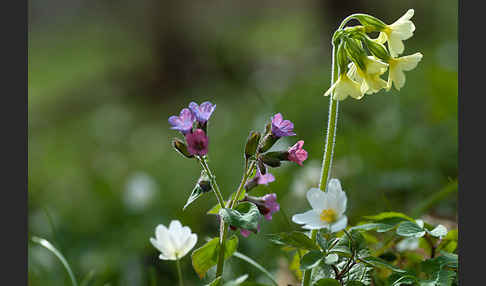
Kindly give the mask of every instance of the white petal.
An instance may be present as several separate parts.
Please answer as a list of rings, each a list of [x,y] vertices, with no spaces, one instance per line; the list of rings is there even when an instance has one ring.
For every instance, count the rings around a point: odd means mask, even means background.
[[[393,83],[396,89],[399,90],[404,86],[406,79],[405,75],[401,69],[398,66],[390,70],[390,74],[391,80]]]
[[[182,258],[183,257],[194,247],[197,242],[197,235],[195,234],[191,234],[186,240],[183,244],[181,249],[178,252],[178,258]]]
[[[328,183],[328,187],[327,191],[331,192],[332,193],[336,193],[342,190],[341,184],[339,180],[340,179],[335,178],[331,178]]]
[[[346,228],[348,220],[346,216],[343,215],[335,222],[330,225],[330,228],[331,232],[337,232],[341,230]]]
[[[318,211],[319,212],[327,208],[327,198],[326,193],[321,190],[317,188],[311,188],[307,193],[306,197],[309,203],[313,209]]]
[[[180,236],[180,235],[182,231],[182,225],[180,221],[178,220],[172,220],[169,226],[169,232],[174,234],[176,236]]]
[[[155,239],[160,247],[159,250],[167,255],[174,252],[176,248],[176,247],[170,238],[169,230],[164,226],[164,225],[160,224],[156,227],[155,233],[156,237],[156,239]]]
[[[404,49],[404,45],[401,39],[397,36],[394,36],[393,34],[389,36],[388,42],[389,46],[389,50],[392,57],[396,57],[402,53],[403,53]]]
[[[150,241],[154,247],[164,255],[164,256],[169,257],[173,256],[175,252],[173,249],[174,248],[169,248],[167,244],[164,244],[157,240],[153,238],[150,238]]]
[[[294,223],[301,224],[315,223],[319,221],[320,221],[320,213],[314,210],[310,210],[303,213],[292,215],[292,220]]]
[[[420,52],[417,52],[417,53],[410,55],[401,57],[398,64],[399,64],[401,69],[405,71],[409,71],[415,68],[421,60],[423,56]]]
[[[310,230],[315,230],[325,228],[330,226],[328,224],[321,221],[319,222],[318,222],[307,224],[303,226],[302,227],[302,228]]]

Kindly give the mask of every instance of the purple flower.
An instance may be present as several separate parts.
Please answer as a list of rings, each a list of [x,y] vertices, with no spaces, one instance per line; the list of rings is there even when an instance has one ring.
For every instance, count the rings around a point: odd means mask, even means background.
[[[255,176],[245,184],[245,187],[246,191],[249,191],[258,185],[267,185],[272,182],[275,181],[275,177],[270,173],[267,172],[265,175],[262,175],[259,168],[258,167]]]
[[[278,113],[272,117],[272,122],[271,131],[273,135],[277,137],[292,136],[297,135],[293,131],[294,126],[292,122],[288,120],[283,120],[282,113]]]
[[[245,237],[248,237],[252,232],[252,231],[245,229],[241,228],[240,230],[240,234]],[[257,234],[260,230],[260,226],[259,224],[256,232]]]
[[[172,125],[171,129],[177,130],[183,133],[184,135],[191,131],[195,118],[191,111],[187,108],[183,108],[185,109],[182,109],[179,116],[170,116],[168,120],[168,122]]]
[[[203,156],[207,154],[208,150],[208,139],[205,133],[202,129],[196,129],[194,132],[186,134],[185,139],[186,137],[188,152],[192,155],[196,155]]]
[[[264,196],[263,195],[264,207],[265,207],[264,212],[266,213],[263,213],[264,217],[268,220],[272,220],[272,214],[279,211],[280,207],[276,200],[277,199],[277,195],[275,193],[271,193]]]
[[[304,143],[304,141],[303,140],[299,140],[296,144],[289,148],[288,153],[288,160],[295,162],[300,165],[302,166],[302,162],[306,160],[308,156],[308,155],[307,151],[302,148]]]
[[[211,102],[208,101],[204,102],[200,105],[194,102],[190,102],[189,107],[193,114],[196,118],[199,123],[203,124],[207,122],[212,114],[216,107],[216,105],[213,105]]]

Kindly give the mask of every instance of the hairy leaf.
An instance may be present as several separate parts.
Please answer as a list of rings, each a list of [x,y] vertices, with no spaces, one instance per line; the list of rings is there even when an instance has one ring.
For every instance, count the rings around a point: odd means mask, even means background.
[[[284,233],[270,234],[265,236],[272,242],[279,245],[284,245],[291,246],[297,248],[311,250],[319,250],[319,247],[305,234],[301,232],[297,231],[293,231],[288,233]]]
[[[239,228],[243,228],[252,231],[257,231],[258,227],[258,221],[260,217],[260,213],[257,206],[255,204],[248,202],[244,202],[237,205],[235,209],[226,208],[220,209],[219,214],[225,222],[232,226]]]
[[[217,264],[220,249],[219,238],[214,238],[208,242],[204,245],[197,249],[193,251],[192,255],[191,255],[193,267],[198,275],[202,279],[205,275],[209,269]],[[225,260],[232,256],[236,250],[238,245],[238,240],[237,236],[233,235],[230,239],[226,240],[224,248],[224,260]]]

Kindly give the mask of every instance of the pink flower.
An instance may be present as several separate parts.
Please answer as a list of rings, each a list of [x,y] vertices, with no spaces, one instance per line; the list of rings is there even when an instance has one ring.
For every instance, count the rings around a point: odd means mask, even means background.
[[[171,129],[177,130],[181,132],[185,135],[191,131],[193,127],[193,122],[195,121],[195,117],[192,112],[187,108],[183,108],[185,109],[182,109],[179,116],[173,116],[169,117],[168,122],[172,125]]]
[[[288,153],[288,160],[295,162],[300,165],[302,166],[302,162],[306,160],[308,156],[308,155],[307,151],[302,148],[304,143],[304,141],[303,140],[299,140],[295,145],[289,148]]]
[[[188,152],[192,155],[196,155],[203,156],[207,154],[208,150],[208,139],[205,133],[202,129],[196,129],[194,132],[186,134],[185,139],[186,137]]]
[[[264,209],[265,213],[263,213],[264,217],[268,220],[272,220],[272,214],[279,211],[280,207],[276,200],[277,199],[277,195],[275,193],[271,193],[264,196],[263,197],[264,205],[266,210],[265,211]]]
[[[296,135],[297,134],[293,132],[294,125],[291,121],[287,120],[283,120],[283,117],[281,113],[278,113],[272,117],[272,122],[271,131],[273,135],[277,137],[292,136]]]
[[[241,228],[240,230],[240,234],[245,237],[248,237],[252,232],[252,231],[245,229]],[[257,234],[260,230],[260,226],[259,224],[256,232]]]
[[[249,191],[259,185],[267,185],[272,182],[275,181],[275,177],[270,173],[267,172],[265,175],[262,175],[258,167],[255,176],[245,184],[245,187],[246,191]]]

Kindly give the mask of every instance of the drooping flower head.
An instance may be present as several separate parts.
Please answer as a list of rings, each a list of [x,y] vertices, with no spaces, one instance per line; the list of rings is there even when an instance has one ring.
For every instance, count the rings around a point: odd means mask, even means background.
[[[262,197],[258,197],[250,196],[246,195],[244,199],[241,200],[243,201],[247,201],[252,203],[256,205],[261,215],[262,215],[268,220],[272,220],[272,217],[273,213],[277,212],[280,210],[280,206],[278,202],[277,201],[277,195],[274,193],[270,193],[272,194],[267,194]]]
[[[303,224],[303,229],[316,229],[327,228],[332,232],[336,232],[344,229],[347,225],[347,217],[344,213],[346,209],[347,199],[345,192],[341,190],[341,185],[338,179],[331,179],[328,184],[327,191],[324,192],[317,188],[311,188],[307,193],[307,199],[312,208],[311,210],[300,214],[296,214],[292,217],[292,221],[298,224]]]
[[[192,113],[188,108],[183,108],[185,109],[182,109],[179,116],[170,116],[168,120],[169,124],[170,124],[172,125],[171,129],[177,130],[183,133],[184,135],[188,133],[192,130],[193,126],[193,122],[195,121],[195,117]]]
[[[204,124],[208,121],[214,111],[216,107],[217,106],[208,101],[204,102],[200,105],[194,102],[190,102],[189,107],[196,119],[199,123]]]
[[[383,80],[380,76],[387,71],[388,64],[385,63],[372,56],[362,57],[362,60],[365,68],[363,69],[356,65],[354,62],[349,64],[349,70],[347,74],[349,78],[361,84],[361,90],[360,90],[362,94],[372,94],[377,92],[382,89],[387,88],[387,82]]]
[[[268,220],[272,220],[272,214],[279,211],[280,210],[280,206],[276,200],[277,200],[277,196],[275,193],[271,193],[264,196],[263,197],[264,205],[265,209],[259,211],[264,215],[264,217]]]
[[[150,241],[155,248],[162,253],[158,256],[162,260],[176,260],[181,258],[187,254],[195,245],[197,241],[197,234],[191,233],[191,229],[185,225],[184,228],[178,220],[172,220],[168,228],[161,224],[158,225],[155,230],[155,238],[150,238]]]
[[[275,177],[270,173],[261,174],[261,170],[257,167],[256,173],[254,177],[246,183],[244,187],[247,192],[256,187],[259,185],[267,185],[270,183],[275,181]]]
[[[410,55],[397,58],[389,58],[389,70],[388,85],[387,90],[391,89],[392,83],[398,91],[404,86],[406,78],[404,72],[405,71],[409,71],[415,68],[421,60],[423,56],[421,53],[417,52],[417,53]]]
[[[412,21],[410,21],[414,14],[414,9],[409,9],[405,14],[392,24],[386,26],[379,36],[377,41],[383,44],[386,40],[388,43],[389,51],[392,57],[396,57],[404,52],[404,45],[402,41],[406,40],[413,36],[413,33],[415,29],[415,26]]]
[[[332,92],[334,100],[344,100],[349,96],[356,99],[360,99],[365,95],[361,91],[361,85],[357,82],[349,78],[345,72],[339,76],[337,81],[324,93],[324,96],[329,96]]]
[[[271,131],[273,135],[277,137],[292,136],[296,135],[297,134],[293,132],[294,124],[289,120],[283,120],[283,117],[281,113],[276,113],[272,118],[272,122]]]
[[[306,160],[308,156],[308,155],[307,151],[302,148],[304,144],[304,140],[299,140],[297,143],[288,149],[288,160],[295,162],[300,165],[303,166],[302,162]]]
[[[202,129],[196,129],[194,132],[186,134],[185,139],[186,137],[187,145],[187,149],[190,154],[193,155],[203,156],[207,154],[208,150],[208,138],[205,133]]]

